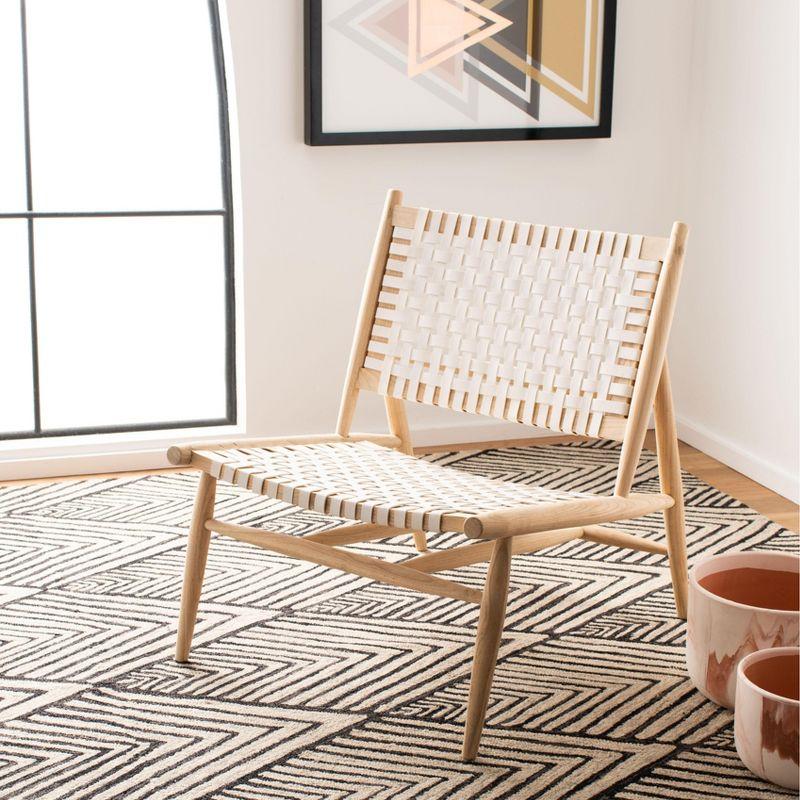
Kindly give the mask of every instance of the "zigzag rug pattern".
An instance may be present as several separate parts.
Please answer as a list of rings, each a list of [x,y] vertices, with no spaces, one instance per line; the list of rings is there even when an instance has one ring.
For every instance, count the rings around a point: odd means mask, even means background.
[[[731,714],[700,697],[687,680],[683,659],[684,623],[674,617],[666,560],[658,555],[629,552],[579,540],[513,561],[507,620],[479,760],[469,765],[459,760],[477,608],[456,601],[422,595],[296,561],[214,536],[190,664],[172,662],[185,544],[197,474],[176,473],[142,477],[86,480],[0,489],[0,799],[100,799],[331,800],[426,798],[675,800],[789,797],[748,773],[735,755]],[[619,453],[617,445],[601,442],[430,456],[433,460],[481,475],[560,489],[609,492]],[[704,553],[749,549],[797,550],[798,537],[690,475],[685,476],[690,561]],[[216,515],[228,520],[299,535],[336,526],[336,521],[219,484]],[[399,563],[414,554],[407,536],[355,548]],[[655,540],[663,539],[661,520],[656,515],[619,526]],[[657,491],[656,463],[649,453],[640,464],[636,490]],[[481,587],[486,566],[458,569],[459,580]],[[462,538],[451,533],[432,537],[431,548],[453,547]]]

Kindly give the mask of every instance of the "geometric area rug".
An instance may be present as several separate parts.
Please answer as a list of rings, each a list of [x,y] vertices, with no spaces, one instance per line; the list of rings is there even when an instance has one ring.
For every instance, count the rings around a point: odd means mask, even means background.
[[[479,758],[469,765],[459,759],[478,607],[394,588],[213,536],[191,660],[182,666],[172,660],[186,536],[198,474],[189,472],[0,488],[0,798],[101,799],[328,800],[446,798],[675,800],[792,797],[755,777],[740,764],[734,748],[731,713],[708,702],[690,686],[684,663],[685,624],[674,615],[666,558],[578,540],[513,560],[508,612]],[[469,472],[524,483],[601,493],[611,491],[619,450],[614,443],[596,442],[437,455],[428,458]],[[798,537],[693,476],[684,474],[689,557],[737,549],[797,551]],[[344,524],[219,483],[217,513],[225,519],[300,535]],[[399,563],[415,554],[407,536],[353,547]],[[664,538],[659,514],[618,526],[655,540]],[[635,485],[639,491],[658,491],[654,458],[644,453]],[[486,565],[458,569],[460,580],[480,588]],[[456,533],[431,536],[431,549],[452,547],[462,539]]]

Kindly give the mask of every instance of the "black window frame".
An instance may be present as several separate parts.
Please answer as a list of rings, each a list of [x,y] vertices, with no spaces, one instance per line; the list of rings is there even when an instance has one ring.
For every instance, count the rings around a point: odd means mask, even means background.
[[[217,89],[222,193],[222,207],[217,209],[47,212],[35,212],[33,202],[30,133],[26,0],[20,0],[24,142],[26,177],[26,210],[18,212],[0,212],[0,219],[27,219],[31,353],[34,427],[28,430],[0,433],[0,441],[101,434],[126,433],[235,425],[237,420],[236,334],[234,270],[234,232],[231,147],[227,78],[218,0],[207,0]],[[171,420],[145,423],[65,428],[42,428],[40,399],[36,294],[34,220],[50,218],[168,217],[219,216],[223,223],[225,363],[225,417],[211,419]]]

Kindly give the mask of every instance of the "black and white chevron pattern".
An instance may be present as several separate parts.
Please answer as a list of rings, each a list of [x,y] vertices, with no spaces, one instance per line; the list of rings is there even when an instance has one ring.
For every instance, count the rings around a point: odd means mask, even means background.
[[[198,476],[190,473],[0,488],[0,800],[146,799],[327,800],[446,798],[510,798],[660,800],[775,798],[789,795],[747,773],[734,752],[731,714],[707,702],[688,684],[683,659],[684,623],[675,618],[665,558],[579,541],[514,559],[508,616],[479,758],[469,765],[459,759],[477,607],[386,586],[268,553],[231,540],[213,538],[191,662],[180,666],[172,660],[186,533]],[[439,455],[430,458],[477,474],[560,489],[607,493],[612,486],[619,450],[615,444],[597,443]],[[798,537],[688,474],[686,488],[689,555],[747,548],[797,550]],[[333,527],[337,522],[219,484],[217,514],[228,520],[299,534]],[[414,554],[407,536],[357,548],[399,562]],[[656,540],[662,537],[660,518],[656,516],[619,526]],[[649,456],[640,465],[637,490],[657,490],[655,463]],[[486,566],[458,569],[460,579],[480,587]],[[432,548],[454,547],[459,535],[432,536]]]

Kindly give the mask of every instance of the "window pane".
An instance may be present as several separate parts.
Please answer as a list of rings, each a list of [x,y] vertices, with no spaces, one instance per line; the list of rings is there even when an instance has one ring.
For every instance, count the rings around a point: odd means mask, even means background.
[[[41,413],[43,428],[97,427],[199,419],[218,419],[225,416],[225,346],[223,224],[220,216],[202,217],[43,219],[34,222],[38,310]]]
[[[27,231],[27,220],[0,220],[0,434],[29,430],[34,427],[31,350]]]
[[[218,104],[208,3],[197,0],[28,0],[29,91],[34,208],[39,211],[188,209],[221,207],[220,153]]]
[[[25,168],[22,65],[20,19],[20,8],[18,0],[0,0],[0,212],[26,211],[26,191]]]

